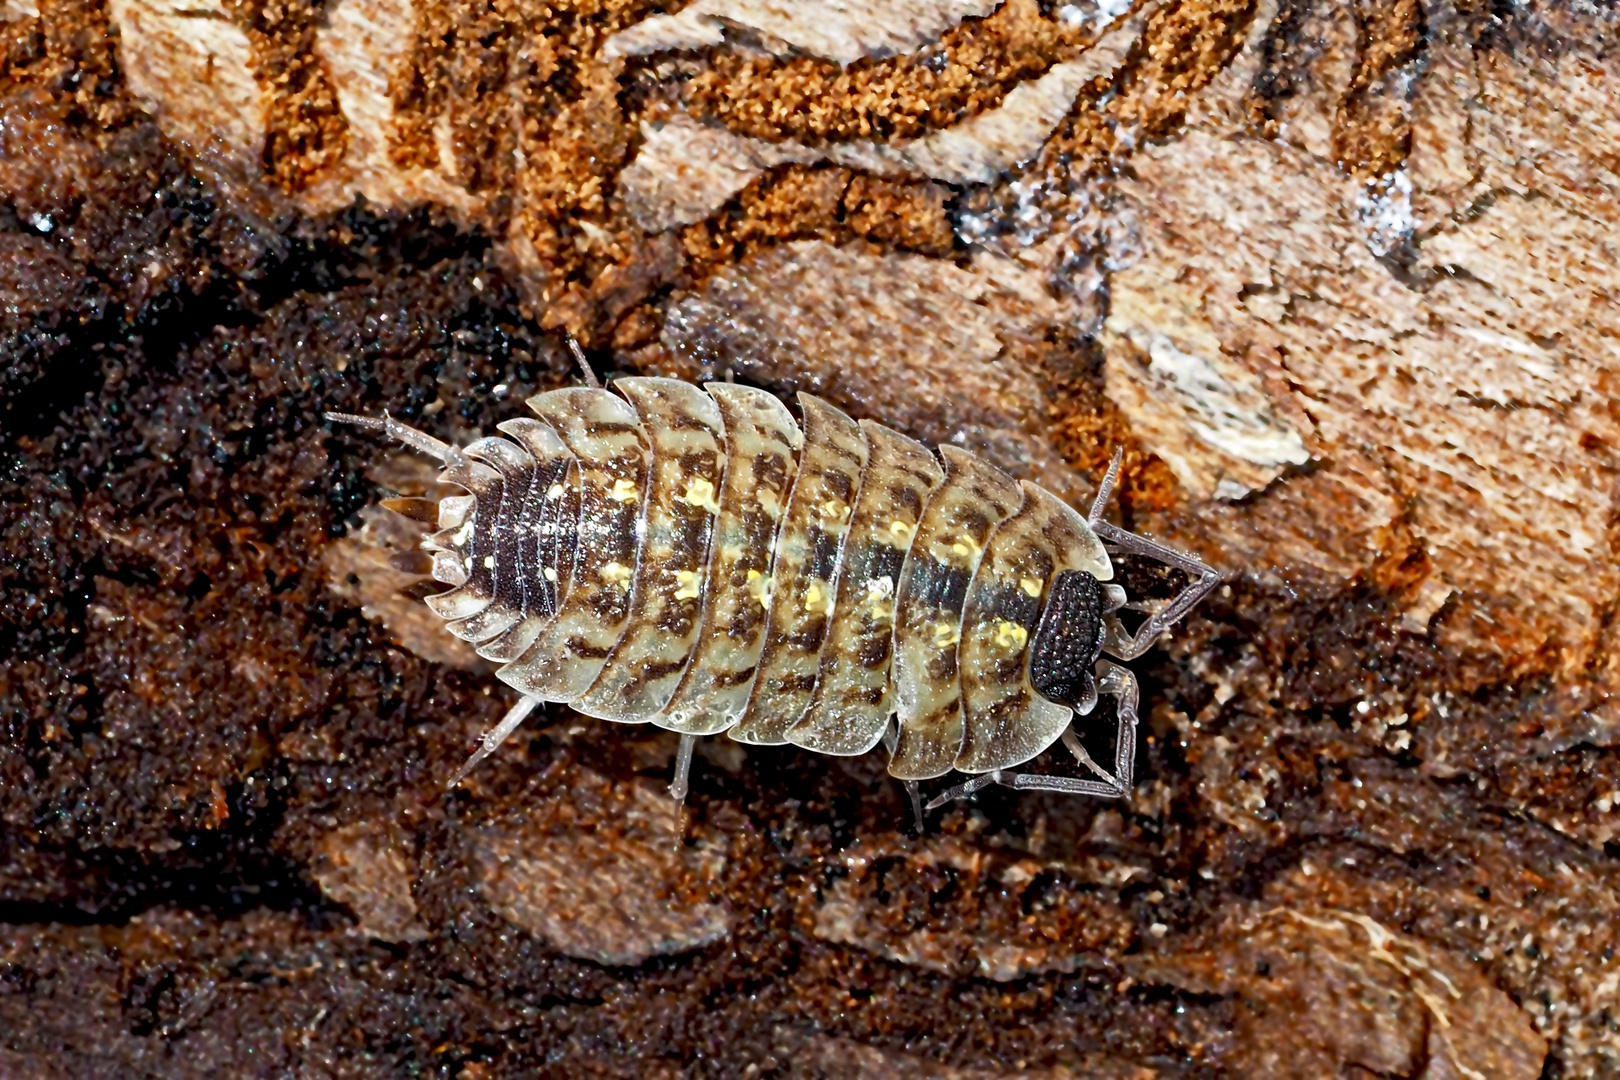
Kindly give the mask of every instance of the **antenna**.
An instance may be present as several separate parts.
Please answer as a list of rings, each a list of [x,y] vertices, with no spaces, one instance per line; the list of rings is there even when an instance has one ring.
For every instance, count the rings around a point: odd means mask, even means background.
[[[418,451],[448,464],[462,461],[460,450],[399,422],[386,414],[381,419],[339,412],[328,411],[323,415],[329,422],[347,424],[378,432]]]
[[[602,384],[589,363],[582,348],[570,332],[564,331],[564,335],[568,346],[576,362],[580,369],[585,382],[591,388],[600,389]]]

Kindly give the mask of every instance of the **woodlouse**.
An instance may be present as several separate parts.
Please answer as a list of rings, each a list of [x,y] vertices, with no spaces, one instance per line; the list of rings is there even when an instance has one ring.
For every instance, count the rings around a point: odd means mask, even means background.
[[[395,421],[328,412],[327,419],[377,430],[444,463],[441,480],[466,491],[433,504],[390,499],[385,505],[437,523],[423,543],[434,579],[453,587],[425,600],[453,633],[502,666],[498,676],[523,695],[451,782],[456,783],[544,701],[563,702],[590,717],[660,726],[682,736],[671,793],[683,800],[695,739],[724,732],[748,744],[792,744],[824,754],[853,755],[887,744],[892,775],[906,782],[917,804],[917,782],[956,771],[973,776],[930,801],[930,809],[989,785],[1120,798],[1132,787],[1138,690],[1131,671],[1111,661],[1137,658],[1219,582],[1219,574],[1201,561],[1101,519],[1121,464],[1117,452],[1087,517],[1037,485],[1015,480],[971,453],[946,444],[937,455],[900,433],[800,393],[802,428],[773,394],[738,384],[627,376],[602,389],[580,357],[590,385],[545,392],[527,400],[535,416],[497,424],[502,434],[456,448]],[[1150,558],[1190,574],[1191,582],[1165,607],[1131,603],[1113,577],[1110,550]],[[1116,697],[1118,731],[1112,772],[1090,758],[1070,722],[1091,714],[1101,693]],[[1060,739],[1092,776],[1080,778],[1012,772]],[[1149,614],[1133,633],[1118,616],[1127,606]]]

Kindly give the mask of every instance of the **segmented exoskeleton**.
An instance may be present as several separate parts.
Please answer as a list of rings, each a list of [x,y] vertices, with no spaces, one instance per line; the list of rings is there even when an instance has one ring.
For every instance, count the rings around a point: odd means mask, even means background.
[[[535,417],[503,421],[496,436],[455,448],[393,420],[329,413],[328,419],[376,429],[444,463],[441,480],[467,491],[437,503],[435,531],[423,541],[436,580],[454,587],[425,600],[453,633],[502,666],[498,675],[523,695],[451,783],[499,746],[541,701],[564,702],[587,716],[663,727],[683,736],[671,794],[684,799],[693,742],[723,732],[744,743],[792,744],[827,755],[856,755],[887,743],[890,773],[909,785],[955,771],[975,775],[931,801],[930,808],[990,784],[1113,798],[1132,787],[1138,689],[1133,673],[1109,659],[1137,658],[1217,584],[1220,575],[1199,560],[1104,522],[1101,515],[1119,472],[1117,453],[1087,517],[1035,484],[1017,481],[969,452],[947,445],[937,455],[908,437],[801,393],[802,428],[776,396],[744,385],[632,377],[603,388],[593,384],[541,393],[527,402]],[[1113,578],[1110,550],[1148,557],[1187,572],[1192,582],[1132,634],[1118,617],[1128,598]],[[1113,771],[1094,763],[1071,728],[1072,717],[1090,715],[1101,693],[1117,697],[1118,730]],[[1012,772],[1060,739],[1093,776],[1078,778]]]

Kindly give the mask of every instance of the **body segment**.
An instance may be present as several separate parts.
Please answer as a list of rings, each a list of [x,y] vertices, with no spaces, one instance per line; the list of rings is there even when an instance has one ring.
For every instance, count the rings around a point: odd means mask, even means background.
[[[921,444],[868,420],[859,425],[867,441],[868,455],[845,542],[826,640],[823,644],[813,696],[809,706],[787,734],[788,742],[816,752],[843,755],[866,753],[882,738],[893,712],[893,628],[902,570],[925,504],[944,476],[936,458]]]
[[[571,550],[560,555],[572,563],[568,589],[554,617],[522,655],[499,670],[501,679],[528,696],[549,701],[572,701],[590,687],[625,630],[640,546],[638,533],[648,470],[639,417],[624,399],[606,390],[582,387],[555,391],[529,399],[530,408],[554,430],[578,463],[579,503]]]
[[[1076,511],[1039,487],[1025,482],[1023,506],[995,530],[970,588],[964,615],[960,659],[966,737],[956,763],[958,771],[980,773],[1023,764],[1055,742],[1068,725],[1073,711],[1036,693],[1029,680],[1028,656],[1050,581],[1063,570],[1083,570],[1100,579],[1112,578],[1112,568],[1102,544]]]
[[[890,764],[891,774],[906,780],[932,779],[953,770],[965,735],[958,655],[967,594],[993,530],[1020,507],[1024,496],[1018,484],[999,470],[955,446],[939,448],[946,466],[946,479],[928,500],[903,572],[897,614],[893,679],[899,739]]]
[[[624,722],[646,722],[660,713],[672,698],[695,648],[701,618],[710,540],[722,481],[724,435],[720,412],[711,397],[692,384],[666,379],[620,379],[616,387],[628,397],[640,419],[644,442],[649,448],[649,474],[637,527],[639,544],[625,626],[592,686],[571,704],[584,715]]]
[[[856,423],[839,410],[807,395],[800,395],[804,419],[804,442],[792,491],[778,533],[770,585],[768,617],[759,668],[745,712],[730,734],[739,741],[763,744],[785,744],[789,729],[800,720],[812,699],[855,500],[868,455],[865,437]]]
[[[654,723],[683,734],[714,735],[735,726],[746,708],[758,668],[770,606],[772,572],[779,525],[787,503],[803,438],[785,405],[765,391],[731,384],[712,384],[707,388],[721,411],[726,441],[726,462],[705,587],[705,609],[694,656],[671,702]]]

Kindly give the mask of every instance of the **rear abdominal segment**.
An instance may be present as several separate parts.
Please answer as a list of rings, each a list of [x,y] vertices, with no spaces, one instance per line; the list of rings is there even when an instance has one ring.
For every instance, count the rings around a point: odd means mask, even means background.
[[[512,571],[520,580],[524,616],[505,632],[483,643],[477,650],[482,657],[505,664],[523,655],[555,617],[572,577],[579,508],[579,469],[577,460],[549,425],[525,418],[506,421],[497,427],[526,449],[535,463],[527,492],[512,528],[517,535]]]
[[[451,633],[467,641],[482,642],[501,634],[521,620],[527,608],[527,588],[519,559],[520,537],[515,525],[535,470],[533,460],[527,452],[503,438],[480,439],[464,449],[468,457],[487,465],[499,473],[499,482],[491,485],[498,493],[491,498],[480,498],[479,510],[492,503],[495,508],[493,528],[475,530],[470,557],[472,564],[468,587],[490,597],[489,605],[474,615],[446,624]]]
[[[487,610],[494,596],[494,562],[495,532],[488,525],[498,518],[504,487],[500,473],[487,465],[465,458],[446,467],[440,480],[463,487],[470,494],[441,500],[439,530],[424,540],[423,549],[433,555],[435,579],[458,587],[426,599],[429,607],[448,622],[453,633],[458,624]]]
[[[530,399],[529,406],[552,429],[578,462],[578,515],[566,554],[573,556],[568,588],[556,613],[523,654],[500,670],[499,677],[527,696],[549,701],[572,702],[591,686],[625,631],[641,544],[639,531],[648,472],[646,449],[638,415],[622,397],[602,389],[580,387],[549,392]]]
[[[499,676],[530,699],[568,703],[586,715],[624,722],[645,722],[691,736],[728,732],[741,742],[797,745],[834,756],[867,753],[899,719],[890,772],[905,780],[929,779],[953,770],[999,774],[1049,747],[1096,695],[1092,671],[1103,641],[1104,583],[1113,573],[1107,552],[1086,518],[1036,485],[1018,482],[971,454],[948,445],[936,453],[880,424],[856,421],[819,399],[801,394],[802,431],[779,400],[759,389],[656,378],[624,378],[608,389],[582,387],[542,393],[528,401],[535,418],[506,421],[501,436],[439,451],[448,464],[441,477],[469,493],[440,501],[438,530],[423,545],[434,554],[434,576],[455,588],[427,600],[456,633],[502,664]]]

